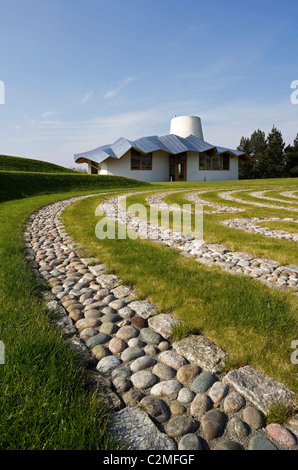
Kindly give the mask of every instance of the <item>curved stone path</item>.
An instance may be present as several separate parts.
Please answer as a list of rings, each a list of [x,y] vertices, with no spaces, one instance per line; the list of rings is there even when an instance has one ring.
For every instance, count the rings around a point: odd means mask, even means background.
[[[237,208],[230,206],[225,206],[207,201],[201,198],[200,195],[205,193],[209,191],[197,191],[195,192],[186,194],[184,198],[194,203],[199,204],[207,205],[216,209],[215,211],[203,211],[206,213],[223,213],[238,212],[242,212],[246,209]]]
[[[103,201],[99,206],[103,214],[109,219],[114,220],[118,223],[127,227],[132,232],[134,232],[141,237],[149,238],[170,247],[176,248],[185,256],[192,256],[200,263],[210,266],[217,266],[227,271],[232,274],[241,275],[246,275],[263,283],[270,287],[278,289],[289,289],[294,290],[297,296],[298,290],[298,266],[290,264],[281,267],[277,261],[264,258],[257,258],[246,252],[233,252],[223,245],[206,243],[204,240],[197,240],[194,236],[171,231],[169,228],[165,228],[146,222],[148,221],[129,213],[119,202],[131,194],[126,195],[114,196]]]
[[[79,247],[67,233],[60,217],[65,207],[81,198],[75,198],[46,206],[31,216],[24,233],[27,258],[37,275],[50,286],[51,292],[44,293],[49,309],[59,313],[58,318],[53,321],[92,373],[99,395],[112,410],[110,427],[112,434],[121,439],[130,439],[130,449],[167,450],[185,450],[218,449],[227,450],[282,449],[297,450],[298,416],[294,417],[284,426],[271,424],[265,428],[264,416],[272,399],[291,405],[294,394],[284,386],[249,366],[243,367],[225,374],[224,369],[227,355],[207,338],[194,335],[171,344],[171,334],[174,324],[180,321],[170,314],[158,313],[158,307],[145,299],[137,300],[137,293],[129,286],[123,285],[117,275],[108,273],[106,266],[91,259],[80,258],[75,251]]]
[[[250,192],[250,196],[261,199],[275,201],[285,203],[289,202],[282,199],[276,198],[270,196],[266,196],[264,195],[265,193],[270,191],[271,190],[267,190],[265,191],[255,191],[251,193]],[[291,201],[292,203],[297,204],[298,202],[294,201]]]
[[[204,213],[208,214],[219,213],[242,212],[246,209],[235,208],[230,206],[225,206],[207,201],[198,196],[202,194],[209,191],[203,190],[205,191],[198,191],[185,194],[184,198],[189,201],[195,204],[201,205],[205,205],[211,207],[215,209],[215,211],[209,211],[204,210]],[[174,190],[176,191],[170,191],[159,193],[149,196],[146,200],[151,207],[157,207],[162,210],[163,209],[173,211],[181,211],[181,208],[176,205],[167,204],[163,199],[167,196],[179,192],[185,192],[185,190],[179,190],[181,191]]]
[[[286,197],[291,198],[298,199],[298,195],[295,194],[298,193],[298,191],[284,191],[286,192],[281,192],[280,195]]]
[[[278,222],[291,222],[298,223],[298,220],[293,218],[276,218],[278,217],[270,218],[262,218],[252,217],[254,218],[249,218],[233,219],[222,221],[219,223],[230,228],[241,230],[245,231],[249,233],[257,233],[265,236],[270,238],[274,238],[282,240],[287,240],[291,241],[298,242],[298,232],[294,233],[288,232],[284,230],[276,230],[270,229],[266,227],[258,225],[263,222],[267,222],[271,221]]]
[[[261,207],[265,207],[273,209],[287,210],[292,211],[298,211],[298,207],[281,206],[263,203],[250,201],[243,200],[239,198],[234,197],[233,195],[234,193],[238,193],[242,191],[248,191],[246,190],[236,190],[234,191],[227,191],[218,193],[218,196],[225,200],[227,200],[247,205],[251,205]]]

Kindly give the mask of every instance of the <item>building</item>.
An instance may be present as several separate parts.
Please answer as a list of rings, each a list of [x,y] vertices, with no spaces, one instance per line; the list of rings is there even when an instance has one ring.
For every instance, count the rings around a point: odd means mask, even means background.
[[[75,163],[88,163],[88,172],[93,174],[122,176],[148,182],[183,181],[199,181],[238,180],[238,165],[239,159],[250,159],[245,153],[236,150],[215,146],[204,141],[202,127],[200,118],[196,116],[180,116],[172,119],[171,124],[170,134],[161,137],[155,136],[143,137],[134,141],[121,138],[111,145],[105,145],[90,151],[74,155]]]

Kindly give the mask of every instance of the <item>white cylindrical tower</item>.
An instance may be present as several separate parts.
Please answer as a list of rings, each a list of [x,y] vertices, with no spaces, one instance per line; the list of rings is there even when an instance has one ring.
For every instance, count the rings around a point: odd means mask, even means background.
[[[189,136],[189,135],[193,135],[203,140],[204,140],[201,121],[200,117],[194,116],[180,116],[172,119],[171,121],[170,134],[174,134],[185,138]]]

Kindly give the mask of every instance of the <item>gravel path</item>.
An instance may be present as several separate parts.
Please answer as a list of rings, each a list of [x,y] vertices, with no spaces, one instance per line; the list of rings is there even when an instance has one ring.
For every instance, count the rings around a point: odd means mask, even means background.
[[[171,335],[174,323],[179,322],[172,314],[159,313],[158,308],[146,299],[138,299],[137,294],[130,286],[123,285],[120,278],[114,274],[109,274],[106,266],[91,259],[81,259],[76,252],[78,245],[69,237],[61,220],[61,214],[65,208],[80,197],[55,203],[40,210],[31,216],[24,234],[27,257],[37,275],[50,286],[51,290],[43,295],[48,302],[48,308],[60,313],[55,323],[92,372],[99,394],[112,411],[111,420],[111,432],[120,438],[129,438],[132,449],[164,450],[183,450],[222,449],[227,450],[282,449],[297,450],[298,417],[292,419],[284,426],[273,424],[265,427],[264,416],[272,399],[289,404],[293,399],[293,393],[282,385],[249,366],[225,374],[224,370],[227,354],[205,337],[194,335],[172,344]]]

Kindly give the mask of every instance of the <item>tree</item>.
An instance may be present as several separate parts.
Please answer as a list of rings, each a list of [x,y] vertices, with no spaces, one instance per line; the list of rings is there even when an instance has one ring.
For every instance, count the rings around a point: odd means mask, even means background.
[[[259,129],[258,130],[253,132],[250,139],[252,148],[253,170],[253,178],[262,178],[262,173],[260,167],[260,161],[261,163],[263,157],[267,150],[267,141],[265,133]]]
[[[249,179],[253,178],[253,163],[250,159],[249,161],[240,159],[239,162],[239,178],[242,179]],[[251,157],[252,151],[250,140],[249,138],[243,137],[242,137],[239,145],[236,149],[245,153],[250,157]]]
[[[262,177],[261,173],[259,169],[259,163],[262,159],[265,152],[267,148],[267,143],[265,133],[259,129],[256,131],[254,131],[250,138],[242,137],[238,149],[246,153],[250,157],[250,161],[241,162],[239,171],[239,175],[241,179],[253,179]]]
[[[298,132],[297,135],[294,141],[293,145],[288,145],[285,149],[285,155],[286,175],[289,177],[293,177],[298,176]]]
[[[283,140],[282,133],[274,125],[267,138],[267,147],[264,153],[260,157],[258,164],[258,169],[262,178],[273,178],[285,176],[285,171],[286,167],[285,162],[285,154],[284,150],[285,144]]]

